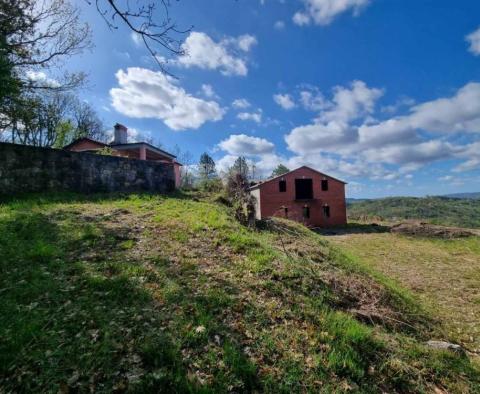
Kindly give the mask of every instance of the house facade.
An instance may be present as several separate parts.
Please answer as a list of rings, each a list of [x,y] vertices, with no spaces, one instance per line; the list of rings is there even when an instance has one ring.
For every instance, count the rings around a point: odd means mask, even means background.
[[[108,151],[110,155],[124,157],[132,159],[153,161],[167,163],[172,165],[174,169],[175,179],[175,186],[179,187],[181,183],[181,173],[180,168],[183,164],[176,162],[176,156],[152,145],[144,142],[127,143],[128,129],[124,126],[117,123],[114,127],[114,139],[109,145],[89,138],[79,138],[62,149],[78,152],[86,152],[97,153],[102,150]]]
[[[320,227],[341,226],[347,223],[346,211],[345,188],[346,183],[308,167],[304,166],[287,173],[254,185],[249,190],[256,200],[256,219],[261,219],[273,216],[287,218],[301,222],[310,227]]]

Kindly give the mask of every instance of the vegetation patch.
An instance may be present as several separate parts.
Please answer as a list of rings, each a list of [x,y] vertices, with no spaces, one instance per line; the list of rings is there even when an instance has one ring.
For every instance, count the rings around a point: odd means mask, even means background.
[[[441,333],[417,298],[353,256],[345,254],[323,237],[298,224],[283,220],[265,223],[262,230],[250,229],[238,224],[230,207],[211,202],[212,196],[177,194],[169,197],[145,195],[94,196],[90,198],[67,195],[52,198],[39,196],[5,203],[0,207],[0,289],[2,296],[0,330],[0,380],[5,391],[42,391],[225,392],[429,392],[435,389],[453,392],[474,392],[480,385],[480,373],[468,359],[427,348],[423,342]]]

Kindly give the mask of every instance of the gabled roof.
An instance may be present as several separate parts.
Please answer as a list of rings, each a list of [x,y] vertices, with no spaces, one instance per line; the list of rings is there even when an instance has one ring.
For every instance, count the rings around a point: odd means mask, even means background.
[[[314,172],[318,174],[332,179],[342,183],[347,184],[348,183],[338,179],[307,166],[302,166],[300,167],[295,169],[288,172],[272,178],[268,179],[248,188],[248,190],[252,190],[264,185],[265,184],[274,181],[287,175],[297,171],[300,169],[305,168]]]
[[[98,145],[102,147],[108,147],[109,145],[92,139],[87,137],[81,137],[83,138],[79,138],[73,141],[69,144],[64,146],[63,149],[67,149],[80,142],[85,141],[93,143]]]
[[[167,157],[173,160],[177,157],[172,154],[145,142],[139,142],[120,144],[106,144],[92,139],[87,137],[83,137],[73,141],[69,144],[63,147],[63,149],[68,149],[78,143],[84,141],[90,142],[99,145],[99,147],[109,147],[120,150],[125,150],[137,148],[143,145],[149,148],[150,150]]]

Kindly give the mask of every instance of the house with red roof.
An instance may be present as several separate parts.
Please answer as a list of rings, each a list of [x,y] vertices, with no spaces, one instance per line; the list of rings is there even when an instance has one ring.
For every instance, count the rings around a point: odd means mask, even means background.
[[[152,145],[145,142],[137,142],[129,143],[127,139],[128,135],[128,128],[118,123],[114,127],[114,138],[112,142],[108,144],[88,138],[80,138],[65,146],[63,149],[78,152],[86,152],[97,153],[102,150],[110,152],[111,155],[129,158],[139,160],[146,160],[167,163],[173,165],[175,176],[175,186],[179,187],[181,183],[181,174],[180,167],[183,165],[176,160],[176,156]]]

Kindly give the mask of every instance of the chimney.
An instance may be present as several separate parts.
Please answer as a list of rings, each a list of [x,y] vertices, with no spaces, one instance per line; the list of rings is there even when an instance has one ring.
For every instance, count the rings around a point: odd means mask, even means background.
[[[125,144],[127,143],[127,127],[121,124],[117,123],[116,123],[114,127],[114,139],[112,145]]]

